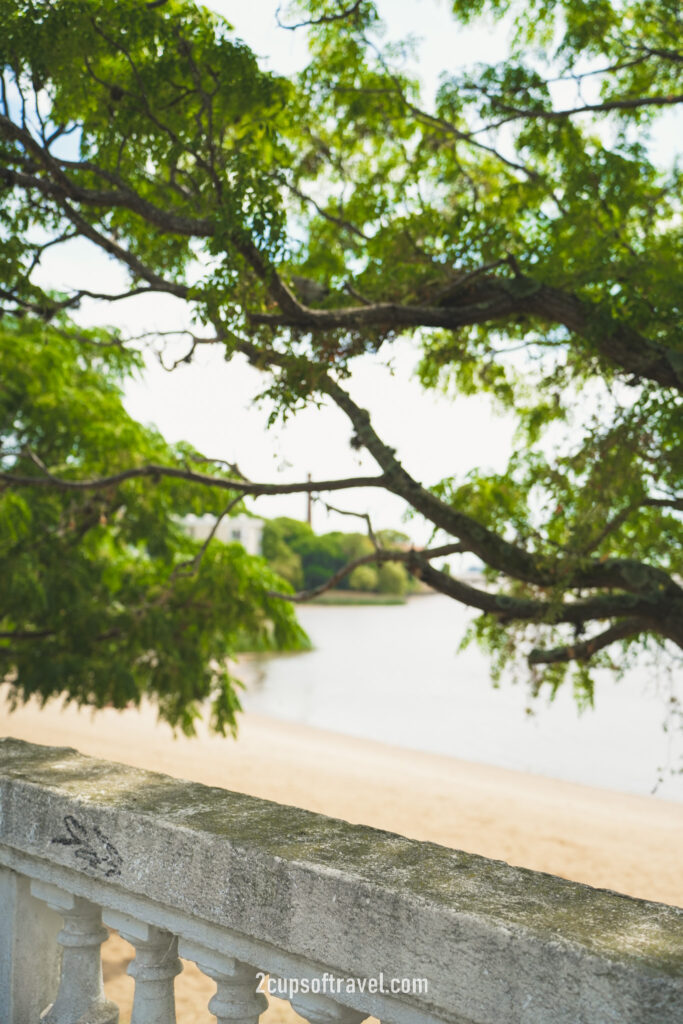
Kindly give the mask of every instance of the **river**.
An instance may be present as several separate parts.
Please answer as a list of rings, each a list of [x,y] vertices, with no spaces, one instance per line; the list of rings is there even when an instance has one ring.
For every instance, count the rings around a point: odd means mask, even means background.
[[[410,598],[406,604],[393,606],[302,606],[298,617],[314,643],[313,651],[294,655],[251,657],[244,666],[244,709],[282,719],[395,745],[628,792],[647,794],[683,801],[683,775],[671,771],[681,767],[681,733],[663,728],[672,681],[643,667],[631,670],[620,682],[604,669],[597,674],[595,709],[579,714],[569,686],[564,687],[552,704],[545,695],[532,702],[524,684],[492,686],[487,658],[475,645],[459,653],[458,646],[471,612],[441,594]],[[678,698],[683,698],[683,687],[677,678]]]

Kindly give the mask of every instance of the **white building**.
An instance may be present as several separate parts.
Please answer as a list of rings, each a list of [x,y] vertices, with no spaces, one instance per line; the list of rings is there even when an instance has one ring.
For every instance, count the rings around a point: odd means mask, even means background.
[[[264,521],[241,513],[233,517],[227,516],[220,522],[215,534],[216,539],[226,543],[236,542],[241,544],[249,554],[256,555],[261,554],[261,544]],[[216,517],[210,514],[205,514],[201,516],[191,515],[184,517],[183,524],[192,538],[198,540],[205,540],[210,534],[214,526]]]

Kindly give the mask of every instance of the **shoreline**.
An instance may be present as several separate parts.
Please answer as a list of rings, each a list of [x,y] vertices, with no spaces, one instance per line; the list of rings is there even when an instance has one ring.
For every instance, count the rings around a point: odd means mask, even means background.
[[[338,731],[314,724],[301,723],[259,711],[252,711],[248,705],[241,714],[242,719],[277,723],[287,729],[301,729],[311,733],[320,733],[366,746],[377,745],[408,758],[424,756],[471,767],[476,770],[491,769],[517,776],[521,779],[537,780],[579,787],[591,791],[596,790],[604,794],[621,794],[666,803],[683,811],[683,795],[680,799],[661,795],[655,791],[662,781],[669,777],[669,770],[662,768],[656,770],[663,776],[655,780],[653,771],[653,785],[650,791],[613,787],[550,774],[474,758],[461,758],[424,747],[402,745],[368,735]],[[233,670],[245,687],[247,693],[258,685],[267,677],[268,663],[306,656],[310,651],[290,651],[286,652],[254,652],[240,653],[233,662]]]

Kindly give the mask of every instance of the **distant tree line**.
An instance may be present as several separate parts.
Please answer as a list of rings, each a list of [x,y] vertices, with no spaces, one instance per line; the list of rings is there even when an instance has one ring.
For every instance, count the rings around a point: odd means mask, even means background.
[[[295,519],[282,517],[266,521],[262,541],[262,552],[273,570],[285,579],[297,590],[309,590],[322,584],[351,561],[373,554],[376,549],[369,537],[361,532],[347,533],[336,531],[317,536],[309,524]],[[402,564],[393,562],[360,565],[337,583],[338,589],[371,592],[389,595],[403,595],[417,586]],[[406,535],[394,530],[379,530],[374,535],[380,546],[393,548],[411,543]]]

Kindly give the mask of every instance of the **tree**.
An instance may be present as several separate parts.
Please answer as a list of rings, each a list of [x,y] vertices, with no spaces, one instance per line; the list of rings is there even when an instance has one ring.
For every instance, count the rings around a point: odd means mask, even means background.
[[[377,590],[379,580],[377,570],[368,565],[358,565],[350,574],[350,587],[354,590],[373,592]]]
[[[378,573],[378,592],[384,594],[397,595],[401,595],[406,592],[408,585],[408,581],[406,571],[402,565],[388,562],[380,566]]]
[[[221,517],[242,500],[216,475],[210,488],[187,477],[185,465],[202,461],[188,445],[169,446],[156,431],[134,422],[122,408],[120,390],[122,378],[140,364],[135,355],[116,346],[101,332],[82,332],[62,325],[5,316],[0,331],[3,384],[0,390],[0,466],[44,485],[0,488],[0,677],[10,677],[15,701],[64,695],[82,704],[122,707],[145,696],[156,704],[162,718],[190,733],[204,703],[210,701],[213,726],[221,732],[235,729],[239,700],[227,659],[242,649],[300,649],[308,644],[288,605],[270,594],[283,584],[261,559],[247,556],[239,544],[203,546],[189,539],[179,518],[188,513],[209,510]],[[163,463],[169,473],[152,487],[129,470],[153,462]],[[84,480],[110,474],[107,486],[82,487]],[[60,487],[50,485],[52,471],[59,472]]]
[[[377,549],[381,545],[385,554],[393,559],[395,552],[387,550],[394,544],[403,544],[406,550],[410,547],[407,535],[391,530],[379,530],[371,537],[357,532],[347,533],[337,531],[317,536],[309,524],[282,517],[265,522],[262,550],[272,569],[294,586],[305,588],[297,595],[298,599],[315,596],[333,586],[396,595],[404,594],[409,588],[410,582],[404,566],[387,561],[376,567]]]
[[[280,517],[265,522],[262,537],[262,553],[274,570],[297,589],[303,587],[303,573],[301,557],[296,548],[295,539],[309,536],[313,532],[309,525],[298,521]]]
[[[33,314],[49,323],[94,293],[78,286],[60,295],[41,286],[35,270],[46,247],[84,238],[129,272],[129,294],[169,294],[188,303],[198,327],[188,334],[187,361],[200,345],[221,345],[227,358],[244,355],[267,376],[266,390],[283,415],[326,398],[347,415],[354,445],[370,453],[379,467],[376,476],[302,482],[287,489],[315,493],[371,486],[392,492],[433,525],[439,543],[424,552],[376,544],[371,561],[400,563],[431,586],[482,612],[476,631],[500,664],[519,655],[528,662],[534,685],[559,683],[568,664],[576,665],[579,684],[589,690],[588,666],[621,663],[642,646],[683,648],[680,478],[683,458],[681,303],[681,172],[655,160],[649,139],[663,113],[683,104],[680,4],[674,0],[477,0],[453,0],[453,17],[463,25],[485,12],[515,27],[506,62],[445,73],[433,103],[423,100],[402,46],[384,45],[372,0],[311,0],[298,6],[289,25],[309,34],[311,63],[291,81],[266,72],[223,20],[186,1],[0,0],[4,85],[0,114],[2,181],[2,295],[7,315]],[[390,358],[393,339],[408,334],[422,351],[422,383],[458,394],[484,392],[518,418],[518,447],[505,473],[425,483],[413,478],[344,385],[355,357],[370,350]],[[62,487],[65,470],[37,452],[46,469],[4,463],[6,494]],[[469,551],[488,567],[489,586],[473,587],[435,568],[434,559]],[[169,477],[165,462],[137,462],[129,471],[153,490]],[[252,484],[235,473],[227,477],[236,494],[273,493],[285,485]],[[102,465],[102,479],[81,482],[95,494],[126,475]],[[122,295],[97,292],[104,309]]]

